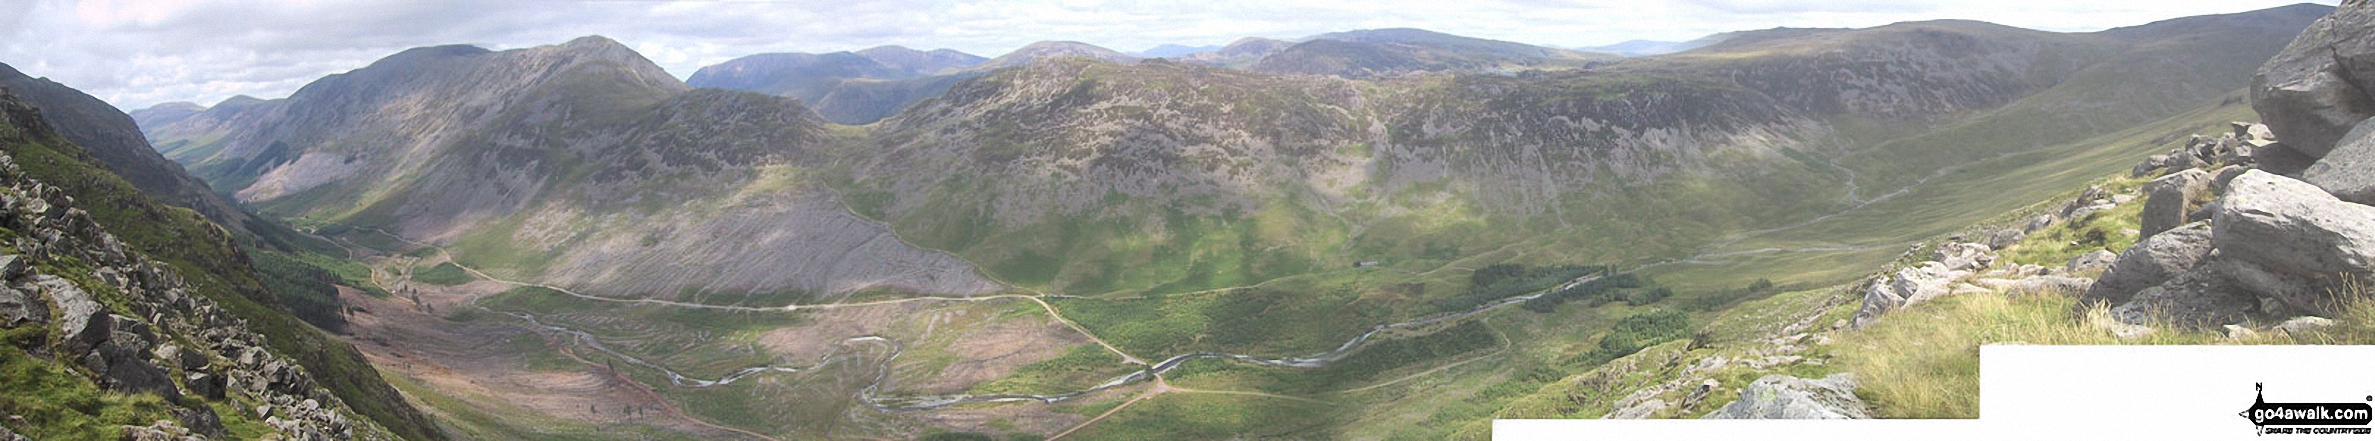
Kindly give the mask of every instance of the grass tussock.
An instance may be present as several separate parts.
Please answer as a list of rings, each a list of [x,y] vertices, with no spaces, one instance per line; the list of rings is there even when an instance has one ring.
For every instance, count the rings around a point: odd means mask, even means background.
[[[2118,344],[2205,344],[2217,342],[2221,336],[2202,333],[2184,333],[2163,329],[2133,340],[2122,340],[2097,324],[2109,322],[2108,309],[2098,306],[2074,315],[2075,298],[2066,296],[2037,296],[1961,295],[1934,300],[1889,315],[1860,332],[1848,333],[1840,343],[1839,360],[1844,368],[1857,374],[1862,385],[1856,393],[1877,410],[1876,416],[1887,418],[1976,418],[1978,414],[1978,346],[1986,344],[2099,345]]]
[[[1978,346],[1988,344],[2088,345],[2145,344],[2186,345],[2229,344],[2375,344],[2375,302],[2365,285],[2346,288],[2333,326],[2300,333],[2262,330],[2253,336],[2232,340],[2221,333],[2180,331],[2171,326],[2148,326],[2155,331],[2134,339],[2122,339],[2109,332],[2110,315],[2106,306],[2078,307],[2074,296],[2052,295],[2031,296],[1969,295],[1946,297],[1888,315],[1860,332],[1847,333],[1840,343],[1839,360],[1842,367],[1857,374],[1862,384],[1857,394],[1875,408],[1877,416],[1888,418],[1977,418],[1978,408]]]

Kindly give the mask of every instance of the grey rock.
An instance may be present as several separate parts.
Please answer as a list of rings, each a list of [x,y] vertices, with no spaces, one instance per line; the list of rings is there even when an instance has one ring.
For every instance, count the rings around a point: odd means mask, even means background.
[[[2252,123],[2246,123],[2238,122],[2238,129],[2236,135],[2247,140],[2273,140],[2278,139],[2266,124]]]
[[[204,373],[190,373],[184,377],[184,383],[192,393],[209,399],[220,400],[227,396],[228,385],[223,376]]]
[[[2360,123],[2348,133],[2332,151],[2301,174],[2301,179],[2322,189],[2343,200],[2361,204],[2375,204],[2375,118]]]
[[[2289,319],[2272,328],[2272,331],[2277,331],[2292,334],[2315,332],[2334,325],[2334,320],[2313,316],[2303,316]]]
[[[2029,223],[2023,228],[2024,232],[2032,233],[2050,226],[2053,222],[2057,221],[2056,216],[2049,214],[2044,214],[2031,219]]]
[[[207,438],[223,438],[224,430],[220,417],[209,407],[200,407],[195,409],[175,408],[173,412],[180,425],[188,429],[192,435]]]
[[[149,360],[150,342],[155,339],[144,324],[125,316],[110,315],[112,336],[84,357],[85,366],[101,374],[100,383],[110,390],[128,393],[152,393],[165,397],[170,401],[178,400],[181,395],[167,372]]]
[[[2251,167],[2241,166],[2227,166],[2212,172],[2211,189],[2215,192],[2223,194],[2234,179],[2251,170]]]
[[[2155,179],[2145,185],[2143,190],[2148,196],[2142,214],[2140,235],[2146,238],[2185,223],[2188,214],[2198,209],[2200,204],[2194,202],[2208,192],[2212,177],[2211,173],[2196,169],[2188,169]]]
[[[2375,89],[2375,78],[2353,78],[2350,72],[2375,72],[2375,27],[2375,7],[2347,2],[2340,9],[2315,22],[2282,51],[2263,65],[2253,79],[2250,91],[2254,108],[2275,135],[2289,147],[2311,159],[2324,157],[2349,130],[2359,122],[2375,116],[2375,97],[2367,92]]]
[[[2195,223],[2167,231],[2145,240],[2119,254],[2115,263],[2100,276],[2081,298],[2082,303],[2124,304],[2140,291],[2162,284],[2190,270],[2213,250],[2212,228],[2207,224]]]
[[[2019,243],[2027,237],[2028,232],[2017,229],[2008,228],[2000,230],[1991,235],[1987,244],[1992,249],[2002,249],[2007,248]]]
[[[2242,287],[2262,295],[2276,297],[2291,306],[2313,314],[2328,315],[2336,313],[2334,302],[2320,296],[2344,287],[2345,279],[2369,280],[2375,273],[2375,207],[2341,201],[2308,183],[2253,170],[2236,178],[2220,201],[2213,223],[2216,248],[2226,257],[2268,272],[2268,278],[2297,280],[2299,287],[2264,286],[2254,283],[2241,283]]]
[[[1950,242],[1940,245],[1934,252],[1933,260],[1942,264],[1948,271],[1971,272],[1982,270],[1992,266],[1997,256],[1989,246],[1981,244]]]
[[[27,293],[5,286],[0,286],[0,328],[13,327],[23,323],[37,324],[46,322],[49,318],[47,302]]]
[[[2261,148],[2255,149],[2253,160],[2257,169],[2271,173],[2290,176],[2297,176],[2315,164],[2320,159],[2297,151],[2289,143],[2273,145]]]
[[[2301,310],[2298,302],[2326,298],[2324,288],[2282,272],[2272,270],[2258,263],[2233,259],[2219,259],[2205,262],[2203,269],[2214,272],[2237,286],[2247,287],[2247,291],[2262,298],[2262,309],[2271,312],[2284,312]]]
[[[2229,324],[2221,326],[2228,340],[2243,340],[2257,337],[2259,333],[2251,329],[2238,325]]]
[[[0,280],[12,280],[24,274],[28,267],[28,262],[21,256],[13,255],[0,255]]]
[[[41,274],[34,279],[33,285],[50,297],[53,304],[58,308],[59,322],[65,353],[70,354],[86,353],[96,347],[109,336],[108,320],[105,314],[105,308],[88,294],[64,279]]]
[[[193,435],[191,431],[172,421],[164,420],[159,420],[148,426],[122,426],[123,432],[122,439],[129,441],[177,441],[200,440],[204,439]]]
[[[1956,279],[1969,275],[1969,272],[1953,270],[1938,262],[1925,262],[1920,266],[1901,270],[1893,277],[1890,288],[1905,299],[1905,305],[1910,305],[1933,299],[1952,293],[1952,285]]]
[[[1866,285],[1864,298],[1851,326],[1859,329],[1868,326],[1881,315],[1894,310],[1904,305],[1904,297],[1891,288],[1888,278],[1883,277],[1871,281]]]
[[[1870,418],[1865,406],[1852,392],[1858,386],[1851,373],[1838,373],[1816,381],[1782,375],[1767,375],[1755,381],[1743,390],[1740,399],[1706,416],[1705,419],[1866,419]]]
[[[2060,271],[2064,274],[2073,274],[2092,271],[2099,271],[2108,269],[2118,260],[2119,255],[2106,250],[2096,250],[2072,258]]]
[[[2211,272],[2189,273],[2161,285],[2148,288],[2134,295],[2129,301],[2112,308],[2111,315],[2121,322],[2138,325],[2166,325],[2189,329],[2214,329],[2221,325],[2244,322],[2258,306],[2254,297]]]
[[[2075,296],[2084,293],[2095,281],[2094,279],[2049,275],[2020,279],[2002,288],[2005,294],[2017,296],[2034,295],[2058,295]]]
[[[1602,419],[1645,419],[1655,412],[1670,407],[1663,399],[1651,399],[1620,409],[1614,410],[1602,417]]]
[[[1691,391],[1686,397],[1681,407],[1686,410],[1695,408],[1712,392],[1721,387],[1721,382],[1715,379],[1710,378],[1705,380]]]
[[[30,438],[17,434],[5,426],[0,426],[0,441],[32,441]]]
[[[2170,160],[2170,155],[2163,154],[2151,156],[2140,162],[2131,169],[2131,177],[2137,177],[2150,176],[2165,167],[2166,162]]]

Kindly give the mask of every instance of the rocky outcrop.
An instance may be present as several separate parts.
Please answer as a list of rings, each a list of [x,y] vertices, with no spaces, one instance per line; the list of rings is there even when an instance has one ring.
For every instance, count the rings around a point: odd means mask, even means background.
[[[2253,80],[2250,92],[2254,108],[2266,122],[2274,134],[2285,141],[2286,149],[2310,158],[2324,158],[2352,127],[2375,115],[2375,76],[2375,33],[2375,7],[2362,2],[2346,2],[2339,9],[2314,23],[2281,52],[2262,66]]]
[[[1894,271],[1875,276],[1859,289],[1863,296],[1862,304],[1849,325],[1856,328],[1867,327],[1881,316],[1906,307],[1950,295],[1978,293],[1997,293],[2007,295],[2070,295],[2087,290],[2096,280],[2072,275],[2083,271],[2095,271],[2113,258],[2108,253],[2083,255],[2064,268],[2050,268],[2033,265],[1997,265],[1998,256],[1989,246],[1971,243],[1949,242],[1937,247],[1930,260],[1909,264]]]
[[[1851,373],[1838,373],[1816,381],[1783,375],[1767,375],[1753,382],[1742,391],[1740,399],[1704,417],[1709,419],[1870,419],[1866,406],[1852,392],[1858,385]]]
[[[182,403],[186,394],[220,401],[234,392],[248,401],[279,404],[286,409],[272,416],[279,437],[304,440],[352,438],[367,420],[351,420],[345,405],[326,391],[315,387],[311,376],[288,359],[263,349],[265,337],[248,330],[244,321],[217,307],[211,299],[192,293],[188,284],[169,265],[150,259],[107,232],[63,190],[31,179],[21,172],[10,155],[0,154],[0,227],[16,234],[8,249],[19,254],[0,254],[0,316],[8,326],[39,322],[52,327],[57,341],[36,343],[25,352],[77,367],[97,384],[115,393],[160,395],[168,403]],[[126,439],[182,439],[224,437],[220,418],[205,406],[173,408],[177,420],[124,428]],[[90,273],[75,275],[53,273],[69,268]]]
[[[2158,234],[2125,251],[2081,299],[2087,305],[2109,305],[2112,318],[2130,325],[2170,325],[2193,329],[2205,329],[2301,313],[2329,315],[2337,312],[2338,296],[2352,294],[2351,283],[2375,277],[2375,207],[2341,201],[2311,184],[2257,170],[2219,174],[2210,187],[2226,192],[2206,209],[2212,219]],[[2217,179],[2233,176],[2222,184]]]
[[[2186,145],[2164,154],[2151,156],[2138,164],[2131,170],[2131,176],[2144,177],[2163,171],[2173,173],[2222,165],[2238,165],[2255,164],[2272,152],[2284,151],[2285,147],[2274,138],[2271,131],[2263,124],[2237,121],[2231,123],[2233,130],[2229,133],[2214,137],[2193,134]]]

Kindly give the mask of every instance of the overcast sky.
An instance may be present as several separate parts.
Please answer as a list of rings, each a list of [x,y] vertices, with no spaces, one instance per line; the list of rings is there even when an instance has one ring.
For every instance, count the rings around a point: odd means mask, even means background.
[[[1161,44],[1218,45],[1246,36],[1293,38],[1351,29],[1414,27],[1469,36],[1565,47],[1606,45],[1633,39],[1683,41],[1718,32],[1779,27],[1867,27],[1912,20],[1972,19],[2043,30],[2090,31],[2193,15],[2240,12],[2292,4],[2295,0],[1346,0],[1294,1],[1266,0],[1158,1],[793,0],[693,1],[606,0],[0,0],[0,63],[83,90],[129,111],[172,100],[211,104],[238,94],[279,99],[320,76],[352,70],[407,47],[468,43],[496,50],[554,44],[582,35],[605,35],[634,48],[682,79],[701,67],[754,53],[839,51],[894,44],[921,49],[950,48],[990,57],[1039,40],[1076,40],[1131,53]]]

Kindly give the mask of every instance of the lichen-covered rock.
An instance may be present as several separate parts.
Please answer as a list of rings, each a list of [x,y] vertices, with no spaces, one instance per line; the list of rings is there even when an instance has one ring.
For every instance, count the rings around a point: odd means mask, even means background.
[[[2375,207],[2344,202],[2307,183],[2254,170],[2236,178],[2219,202],[2214,221],[2214,244],[2223,257],[2249,266],[2234,271],[2262,271],[2261,280],[2237,280],[2241,288],[2275,298],[2303,311],[2323,315],[2336,314],[2334,303],[2322,296],[2345,286],[2345,279],[2369,280],[2375,273]]]
[[[1816,381],[1783,375],[1768,375],[1757,380],[1743,390],[1739,399],[1704,417],[1710,419],[1870,419],[1864,404],[1852,392],[1858,386],[1851,373],[1838,373]]]
[[[2212,251],[2212,228],[2207,224],[2195,223],[2159,234],[2143,241],[2119,254],[2115,263],[2100,276],[2081,298],[2081,303],[2123,304],[2140,291],[2160,285],[2185,273]]]

